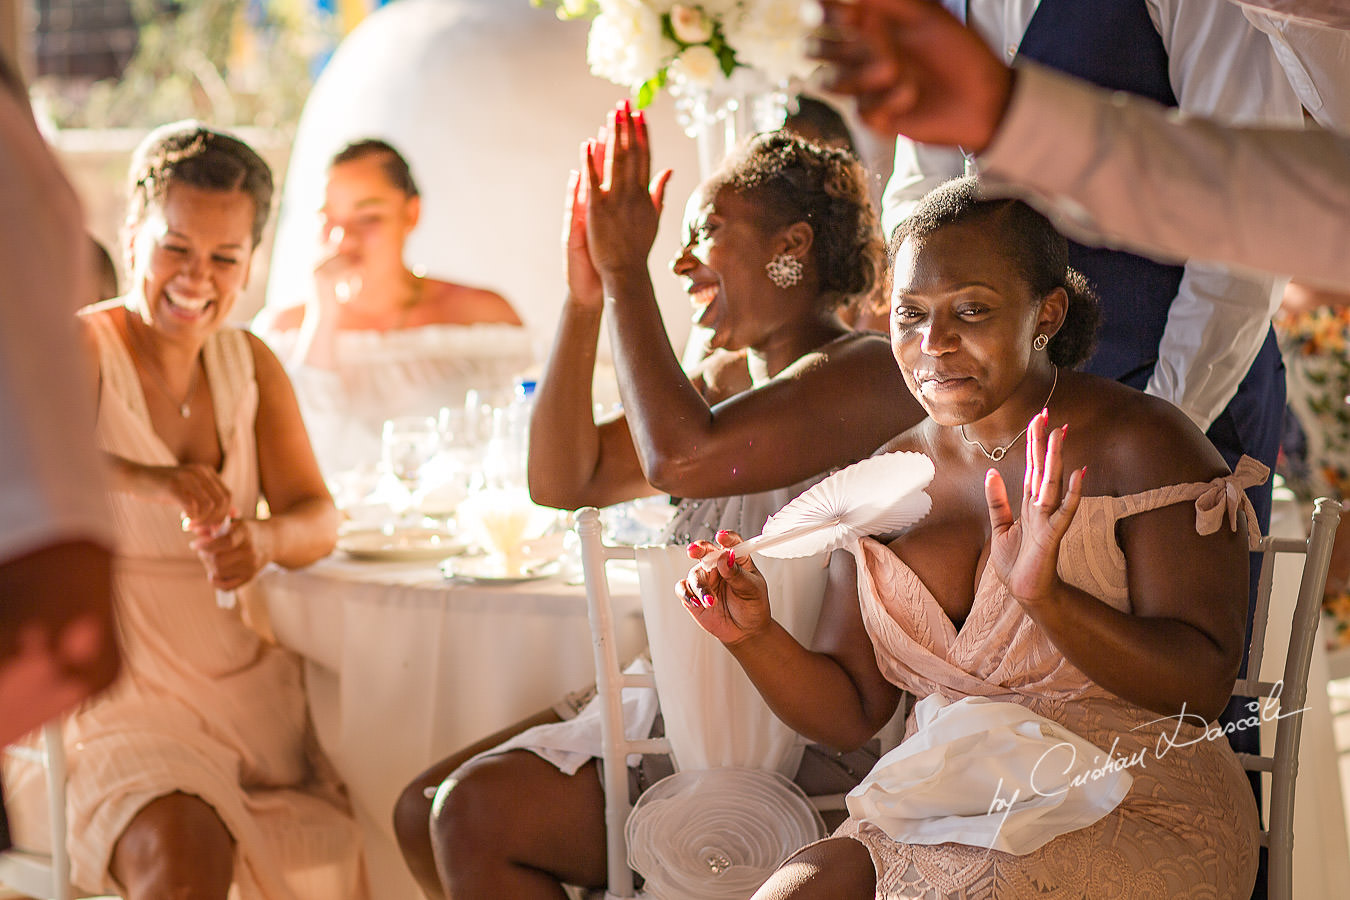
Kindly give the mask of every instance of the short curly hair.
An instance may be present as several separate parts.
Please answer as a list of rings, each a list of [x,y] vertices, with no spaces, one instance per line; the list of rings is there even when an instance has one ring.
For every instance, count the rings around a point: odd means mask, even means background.
[[[1003,252],[1024,278],[1034,297],[1044,297],[1056,288],[1064,288],[1070,302],[1063,323],[1048,345],[1049,358],[1055,365],[1073,368],[1089,359],[1095,345],[1100,316],[1099,300],[1084,276],[1068,265],[1068,241],[1046,218],[1022,201],[1004,198],[987,199],[983,196],[981,182],[973,175],[946,181],[925,195],[911,214],[894,230],[889,247],[889,257],[892,261],[901,244],[907,239],[919,241],[945,227],[979,220],[998,229]]]
[[[210,128],[198,121],[186,120],[161,126],[150,132],[135,150],[129,171],[127,225],[133,227],[143,221],[151,205],[162,202],[171,184],[177,182],[205,189],[225,191],[241,190],[255,202],[252,229],[253,246],[258,247],[269,216],[274,188],[272,173],[266,162],[248,145],[234,136]]]
[[[752,197],[763,206],[766,227],[784,227],[801,220],[813,228],[812,252],[819,281],[822,301],[830,308],[853,303],[872,294],[885,266],[885,246],[868,188],[867,176],[859,161],[845,150],[822,147],[785,130],[754,135],[734,151],[704,187],[710,197],[725,188]]]

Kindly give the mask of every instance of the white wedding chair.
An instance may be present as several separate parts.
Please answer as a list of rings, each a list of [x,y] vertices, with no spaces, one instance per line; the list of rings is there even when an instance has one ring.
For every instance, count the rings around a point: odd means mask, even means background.
[[[1274,749],[1269,755],[1237,754],[1246,771],[1260,773],[1263,781],[1269,778],[1269,803],[1260,842],[1268,849],[1267,889],[1269,900],[1293,900],[1293,817],[1300,742],[1310,666],[1321,613],[1321,604],[1333,543],[1341,513],[1340,503],[1323,497],[1316,501],[1307,539],[1254,537],[1252,551],[1262,556],[1246,677],[1236,681],[1234,696],[1257,698],[1264,725],[1268,728],[1277,704],[1280,717],[1275,727]],[[1277,554],[1300,554],[1304,557],[1288,647],[1285,653],[1280,682],[1260,680],[1274,576],[1274,565]]]
[[[599,511],[584,507],[575,516],[590,615],[602,733],[608,872],[606,900],[644,896],[634,891],[627,841],[632,806],[629,802],[628,757],[632,754],[672,754],[680,771],[729,770],[748,766],[777,779],[799,799],[782,798],[784,819],[797,823],[780,834],[775,841],[805,829],[808,815],[820,826],[819,812],[844,809],[843,794],[804,797],[783,775],[796,770],[805,741],[773,717],[744,676],[726,671],[722,664],[737,667],[724,650],[710,659],[689,643],[688,635],[669,630],[672,618],[655,621],[649,602],[656,592],[675,609],[673,561],[659,549],[609,545],[603,540]],[[635,560],[639,566],[654,672],[645,675],[622,671],[614,637],[614,619],[605,565],[614,560]],[[628,739],[625,734],[622,700],[623,687],[658,688],[663,682],[667,687],[662,706],[668,737],[653,739]],[[690,715],[690,697],[681,689],[691,684],[706,685],[711,681],[717,685],[719,714],[735,719],[737,728],[709,730],[705,716]],[[810,634],[818,607],[800,598],[784,603],[785,628]],[[823,592],[824,569],[802,580],[802,593],[812,596]],[[698,629],[679,614],[673,620]],[[778,577],[766,571],[771,583]],[[721,740],[734,732],[736,739]],[[702,678],[690,677],[694,669]]]
[[[43,726],[37,747],[15,746],[6,748],[5,752],[41,764],[46,773],[50,852],[46,853],[17,849],[0,853],[0,884],[40,900],[71,900],[93,896],[75,890],[70,883],[69,864],[66,847],[66,767],[62,729],[58,718]]]
[[[605,822],[607,841],[608,888],[604,900],[635,897],[633,874],[628,864],[625,829],[630,811],[627,758],[631,754],[663,754],[670,752],[670,742],[665,738],[629,740],[625,738],[621,691],[625,687],[656,688],[653,674],[623,673],[618,653],[614,617],[606,567],[612,560],[635,560],[634,547],[605,544],[603,539],[599,511],[590,506],[576,512],[575,531],[579,538],[582,567],[585,582],[596,672],[597,701],[602,705],[602,758],[604,765]]]

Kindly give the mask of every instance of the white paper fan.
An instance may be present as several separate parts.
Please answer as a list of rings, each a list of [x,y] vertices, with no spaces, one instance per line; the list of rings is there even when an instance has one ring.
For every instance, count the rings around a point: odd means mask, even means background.
[[[770,557],[795,558],[838,549],[859,536],[892,532],[914,523],[927,514],[931,507],[931,498],[923,491],[934,477],[934,465],[927,455],[916,452],[893,452],[868,458],[843,469],[813,486],[768,519],[761,534],[736,547],[738,553],[759,552]]]

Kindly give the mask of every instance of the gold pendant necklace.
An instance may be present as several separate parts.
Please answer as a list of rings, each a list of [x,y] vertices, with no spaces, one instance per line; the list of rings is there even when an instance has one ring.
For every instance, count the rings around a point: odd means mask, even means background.
[[[1000,446],[995,446],[992,451],[985,448],[981,442],[972,440],[967,437],[963,425],[959,425],[959,432],[961,437],[966,444],[976,446],[990,460],[996,462],[1004,458],[1007,451],[1017,443],[1026,433],[1030,424],[1028,420],[1028,425],[1011,440],[1007,444]],[[1058,367],[1055,365],[1052,386],[1044,404],[1042,408],[1047,408],[1057,385]]]
[[[195,391],[199,366],[195,359],[192,367],[186,392],[181,401],[175,400],[172,391],[162,373],[150,347],[128,322],[125,327],[134,344],[138,344],[137,351],[144,359],[144,370],[149,372],[154,385],[176,408],[183,420],[189,418],[191,414],[190,402]]]

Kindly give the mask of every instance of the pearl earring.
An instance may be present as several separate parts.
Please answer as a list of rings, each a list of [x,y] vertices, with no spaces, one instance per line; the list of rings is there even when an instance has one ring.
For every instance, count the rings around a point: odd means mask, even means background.
[[[1044,350],[1048,346],[1049,338],[1046,334],[1037,334],[1033,341],[1033,348],[1038,351]]]
[[[777,286],[782,289],[787,289],[797,284],[803,276],[804,266],[800,259],[786,253],[780,253],[768,262],[765,267],[769,279]]]

